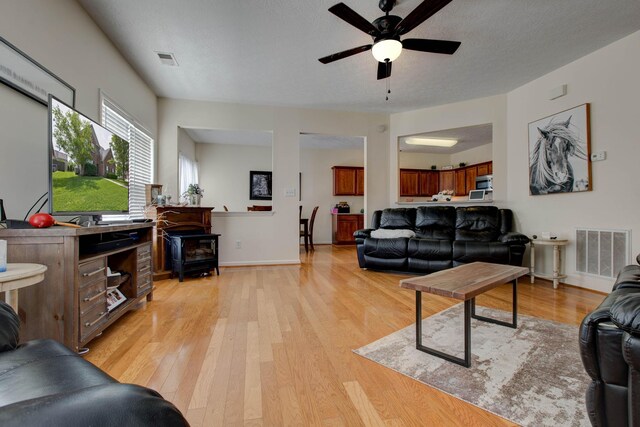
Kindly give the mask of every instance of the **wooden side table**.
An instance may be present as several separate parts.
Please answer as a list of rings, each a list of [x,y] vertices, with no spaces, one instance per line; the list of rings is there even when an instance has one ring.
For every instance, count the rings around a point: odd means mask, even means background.
[[[552,239],[532,239],[530,243],[531,247],[530,252],[530,271],[531,283],[534,283],[536,277],[552,280],[554,289],[558,288],[559,280],[567,277],[567,274],[560,274],[561,254],[561,247],[566,246],[569,242],[568,240]],[[549,246],[553,246],[553,270],[552,274],[535,273],[535,247],[540,246],[544,247]]]
[[[46,265],[26,263],[8,263],[6,272],[0,273],[0,292],[5,292],[5,302],[11,306],[17,314],[18,312],[18,289],[36,284],[44,280],[44,274],[47,269]]]

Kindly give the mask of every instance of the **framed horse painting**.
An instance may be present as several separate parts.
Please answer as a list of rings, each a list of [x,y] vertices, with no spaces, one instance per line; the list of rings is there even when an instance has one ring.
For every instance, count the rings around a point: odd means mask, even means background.
[[[590,153],[590,105],[587,103],[538,120],[529,124],[529,186],[531,195],[542,195],[546,194],[590,191],[592,187]]]

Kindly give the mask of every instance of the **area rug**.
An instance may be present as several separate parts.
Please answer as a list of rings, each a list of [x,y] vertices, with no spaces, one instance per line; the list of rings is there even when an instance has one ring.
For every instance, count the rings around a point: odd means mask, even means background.
[[[527,316],[519,315],[517,329],[472,319],[471,342],[472,368],[465,368],[415,349],[415,324],[353,351],[357,354],[504,418],[524,426],[589,426],[584,395],[590,380],[583,368],[578,347],[578,327]],[[423,320],[423,344],[464,358],[463,329],[463,305],[459,304]],[[477,306],[477,314],[510,322],[511,313]]]

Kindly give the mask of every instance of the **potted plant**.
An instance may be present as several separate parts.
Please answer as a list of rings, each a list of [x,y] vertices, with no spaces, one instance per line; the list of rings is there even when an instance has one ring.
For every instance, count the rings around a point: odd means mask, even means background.
[[[459,167],[463,167],[466,166],[466,162],[460,162],[459,165]]]
[[[183,196],[187,201],[189,205],[194,206],[200,206],[202,195],[204,191],[198,184],[189,184],[188,189],[184,192]]]
[[[437,169],[437,165],[431,165],[431,170],[436,170]]]

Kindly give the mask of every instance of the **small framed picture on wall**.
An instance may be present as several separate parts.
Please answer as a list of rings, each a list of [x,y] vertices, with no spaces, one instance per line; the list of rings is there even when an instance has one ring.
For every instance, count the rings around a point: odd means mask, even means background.
[[[250,171],[250,200],[272,200],[272,172],[268,171]]]

